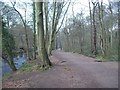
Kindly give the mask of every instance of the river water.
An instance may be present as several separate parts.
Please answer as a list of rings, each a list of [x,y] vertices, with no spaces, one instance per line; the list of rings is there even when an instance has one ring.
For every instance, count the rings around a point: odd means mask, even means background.
[[[19,69],[22,65],[23,64],[26,62],[26,57],[24,53],[21,57],[20,55],[18,56],[13,58],[16,68]],[[12,71],[9,65],[3,60],[2,61],[2,75],[3,75]],[[1,72],[0,74],[1,76]]]

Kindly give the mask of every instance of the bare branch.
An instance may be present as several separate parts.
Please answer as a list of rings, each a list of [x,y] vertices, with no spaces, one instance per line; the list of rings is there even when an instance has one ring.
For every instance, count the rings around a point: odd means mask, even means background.
[[[70,1],[65,12],[62,20],[61,24],[56,32],[57,34],[62,26],[64,19],[69,7],[71,2]]]
[[[18,13],[23,23],[24,27],[26,26],[25,23],[25,22],[22,16],[19,11],[15,8],[15,4],[17,3],[13,3],[11,2],[12,5],[14,10]]]

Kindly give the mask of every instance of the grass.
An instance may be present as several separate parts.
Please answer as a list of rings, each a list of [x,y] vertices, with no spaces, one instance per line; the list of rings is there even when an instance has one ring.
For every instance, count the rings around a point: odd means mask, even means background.
[[[51,68],[47,66],[43,68],[39,65],[37,64],[35,60],[30,60],[32,61],[28,61],[21,66],[16,72],[16,74],[18,74],[22,72],[28,72],[39,71],[37,70],[42,71],[46,71],[46,70]],[[4,76],[0,77],[0,80],[5,80],[6,79],[11,75],[13,74],[11,73],[8,73],[4,74]]]
[[[5,74],[0,78],[0,80],[4,80],[8,78],[11,74],[10,72]]]
[[[116,54],[113,55],[109,55],[104,58],[110,61],[118,61],[118,55],[114,55]]]
[[[17,73],[24,72],[22,71],[29,72],[34,71],[39,69],[37,64],[35,64],[35,60],[31,60],[33,61],[28,61],[21,66],[17,71]],[[3,78],[0,78],[0,81],[2,79],[3,80],[7,79],[12,73],[10,73],[10,72],[5,74],[1,77]]]
[[[106,61],[104,57],[103,56],[97,55],[96,58],[97,60]]]
[[[22,71],[26,71],[31,72],[32,71],[39,70],[40,69],[38,63],[37,65],[33,59],[32,61],[28,61],[21,66],[19,70]]]
[[[35,60],[30,60],[32,61],[28,61],[21,66],[19,70],[20,71],[25,71],[30,72],[40,70],[40,71],[44,71],[50,68],[49,66],[44,66],[46,67],[42,68],[41,65],[37,64]]]
[[[104,61],[118,61],[118,55],[114,54],[109,54],[111,55],[107,55],[103,57],[102,55],[97,55],[96,59]]]

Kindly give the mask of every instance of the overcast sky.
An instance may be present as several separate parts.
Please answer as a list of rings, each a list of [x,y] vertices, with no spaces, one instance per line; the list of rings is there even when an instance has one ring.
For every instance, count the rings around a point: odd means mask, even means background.
[[[72,6],[74,2],[73,11],[74,9],[74,15],[76,15],[76,14],[81,12],[81,10],[84,14],[84,16],[90,15],[89,14],[89,5],[88,0],[71,0],[71,4],[68,10],[67,14],[68,18],[71,17],[72,17]],[[20,5],[24,4],[22,2],[32,3],[32,0],[0,0],[0,1],[8,3],[10,5],[11,5],[10,1],[13,1],[11,2],[15,1],[23,4]],[[23,6],[15,5],[18,7],[16,7],[18,11],[22,14],[23,18],[25,15],[25,9],[24,11]],[[32,7],[27,7],[27,19],[32,19],[32,16],[29,15],[32,13]],[[104,3],[108,4],[108,0],[103,0],[103,4]],[[91,1],[95,1],[97,0],[93,0]],[[96,1],[100,1],[102,0],[98,0]],[[52,0],[48,0],[50,1]]]
[[[72,13],[72,5],[74,2],[74,9],[73,7],[74,13],[74,14],[79,13],[80,13],[81,9],[83,12],[84,13],[88,14],[89,10],[88,6],[89,4],[88,5],[88,0],[71,0],[71,4],[69,8],[68,13],[70,16]],[[32,0],[0,0],[0,1],[7,2],[7,3],[11,1],[12,1],[21,2],[19,3],[23,2],[27,2],[32,3]],[[23,16],[24,14],[24,8],[23,10],[20,6],[19,8],[17,8],[20,12]],[[103,0],[103,3],[108,3],[108,0]],[[29,6],[28,12],[31,12],[32,11]],[[60,1],[62,0],[58,0],[56,1]],[[92,1],[96,1],[96,0],[92,0]],[[100,0],[98,0],[98,1],[102,1]],[[50,1],[52,0],[48,0]],[[43,1],[44,1],[45,0],[43,0]]]

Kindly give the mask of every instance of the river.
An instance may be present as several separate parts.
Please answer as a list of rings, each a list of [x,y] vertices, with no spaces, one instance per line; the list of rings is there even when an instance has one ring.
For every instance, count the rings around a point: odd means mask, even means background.
[[[19,69],[22,65],[22,64],[26,62],[26,57],[24,53],[21,57],[20,55],[18,56],[13,58],[16,68]],[[9,65],[3,60],[2,61],[2,75],[3,75],[12,71]],[[0,74],[1,76],[1,72]]]

